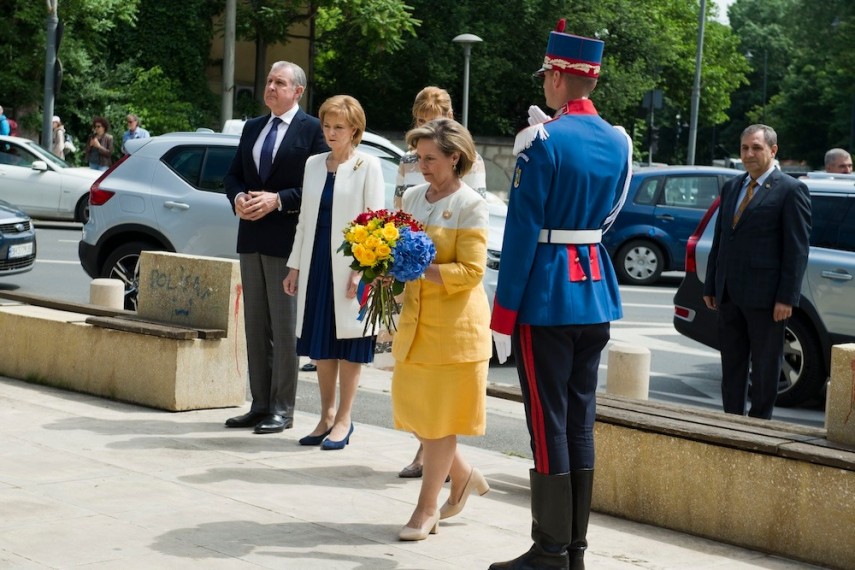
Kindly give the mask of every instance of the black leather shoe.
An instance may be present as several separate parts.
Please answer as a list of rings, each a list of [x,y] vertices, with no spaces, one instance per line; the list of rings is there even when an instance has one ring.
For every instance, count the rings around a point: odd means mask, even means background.
[[[262,420],[266,418],[268,414],[261,412],[251,412],[246,413],[246,414],[227,419],[224,425],[229,428],[243,428],[254,427]]]
[[[254,432],[257,434],[278,433],[283,431],[283,430],[292,428],[293,424],[293,419],[284,417],[278,414],[271,414],[263,418],[255,427]]]

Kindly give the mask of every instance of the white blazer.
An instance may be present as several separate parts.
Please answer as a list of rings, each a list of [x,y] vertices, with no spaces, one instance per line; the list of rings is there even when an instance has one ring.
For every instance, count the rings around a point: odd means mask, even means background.
[[[338,167],[334,181],[330,254],[332,262],[334,308],[337,338],[363,338],[364,321],[357,320],[359,302],[357,298],[347,299],[345,295],[351,271],[350,266],[352,258],[336,251],[344,240],[343,229],[358,215],[368,209],[376,210],[384,208],[385,186],[379,158],[357,151],[352,158]],[[307,160],[304,173],[302,202],[292,251],[287,263],[288,267],[300,270],[297,287],[297,306],[296,333],[299,338],[302,334],[308,281],[320,202],[327,175],[326,160],[329,152],[312,156]]]

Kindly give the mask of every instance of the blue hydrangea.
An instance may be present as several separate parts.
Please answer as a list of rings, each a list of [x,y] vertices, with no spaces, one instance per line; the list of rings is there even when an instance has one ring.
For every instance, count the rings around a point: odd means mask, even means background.
[[[389,271],[389,275],[402,282],[412,281],[421,277],[436,255],[436,248],[429,236],[424,231],[412,231],[410,227],[401,227],[399,238],[395,246],[392,250],[393,262]]]

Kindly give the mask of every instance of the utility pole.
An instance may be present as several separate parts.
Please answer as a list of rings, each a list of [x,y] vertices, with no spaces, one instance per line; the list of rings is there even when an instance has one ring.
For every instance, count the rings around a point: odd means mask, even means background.
[[[235,41],[236,27],[236,0],[226,0],[224,39],[224,47],[222,71],[223,88],[221,106],[221,128],[224,126],[226,121],[233,118],[234,90]]]
[[[700,0],[699,25],[695,69],[695,74],[691,100],[691,105],[690,126],[687,159],[687,165],[695,165],[695,158],[699,107],[701,74],[704,33],[706,15],[706,0]]]
[[[44,96],[43,107],[43,120],[41,146],[47,150],[50,150],[52,138],[52,118],[54,114],[56,68],[57,62],[57,51],[58,5],[58,0],[46,0],[48,12],[47,21],[47,30],[45,64]]]

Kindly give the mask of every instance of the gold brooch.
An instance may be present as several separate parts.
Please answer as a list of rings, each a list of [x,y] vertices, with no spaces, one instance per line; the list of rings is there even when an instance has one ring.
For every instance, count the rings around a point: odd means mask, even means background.
[[[443,219],[445,219],[447,220],[451,218],[452,214],[453,213],[449,210],[444,210],[442,214]]]
[[[359,168],[360,168],[363,163],[363,160],[358,158],[353,168],[353,171],[355,171]]]

